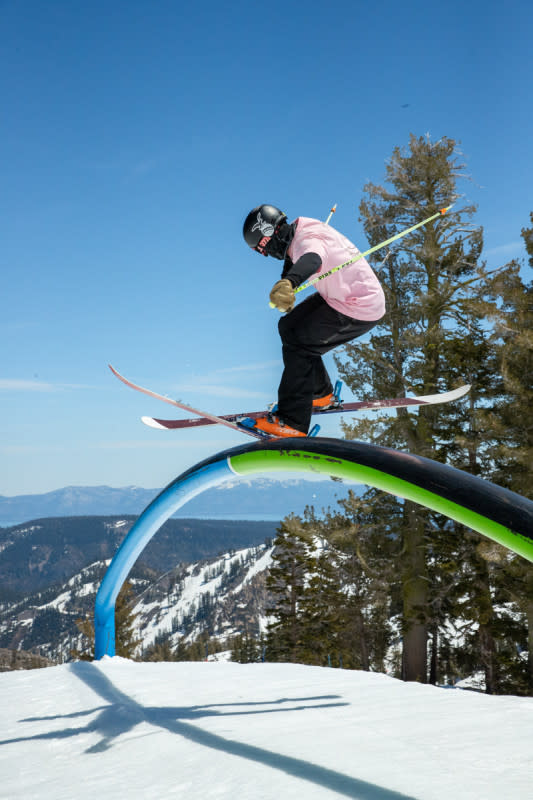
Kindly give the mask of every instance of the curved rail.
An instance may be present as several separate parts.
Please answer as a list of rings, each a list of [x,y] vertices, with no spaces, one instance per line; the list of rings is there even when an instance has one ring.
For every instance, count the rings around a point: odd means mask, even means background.
[[[116,597],[134,562],[161,525],[189,500],[206,489],[238,477],[270,472],[304,471],[369,485],[414,502],[441,513],[490,538],[516,553],[533,562],[533,502],[510,491],[446,465],[418,456],[368,444],[324,438],[312,439],[293,438],[253,443],[226,450],[196,465],[179,476],[148,505],[118,549],[103,579],[95,600],[95,659],[115,654],[114,614]]]

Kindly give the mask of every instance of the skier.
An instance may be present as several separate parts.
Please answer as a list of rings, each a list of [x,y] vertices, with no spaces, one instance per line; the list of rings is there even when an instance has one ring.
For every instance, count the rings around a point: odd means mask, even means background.
[[[325,272],[355,257],[360,252],[347,238],[326,223],[302,216],[288,224],[286,214],[274,206],[265,204],[255,208],[247,215],[243,228],[243,235],[247,244],[257,252],[284,262],[281,278],[274,285],[270,293],[270,302],[282,312],[286,312],[279,322],[284,368],[278,391],[278,403],[270,413],[256,420],[255,427],[274,437],[307,436],[313,408],[325,410],[339,403],[321,356],[337,346],[348,342],[370,331],[385,314],[385,297],[377,277],[365,259],[361,258],[316,284],[317,291],[295,307],[295,289],[311,277]]]

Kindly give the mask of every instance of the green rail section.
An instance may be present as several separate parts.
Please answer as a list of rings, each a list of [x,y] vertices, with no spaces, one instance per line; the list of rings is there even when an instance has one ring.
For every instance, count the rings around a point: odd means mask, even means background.
[[[426,474],[418,474],[418,478],[431,488],[406,479],[385,470],[310,450],[306,447],[302,449],[259,450],[229,457],[229,464],[236,475],[247,476],[267,472],[286,471],[309,472],[374,487],[396,496],[409,500],[446,516],[484,535],[529,560],[533,562],[533,504],[521,497],[498,486],[429,460],[392,451],[388,452],[396,462],[398,458],[411,468],[406,473],[412,472],[413,464],[417,464]],[[497,516],[501,520],[510,520],[508,525],[486,515],[495,511],[495,500],[498,496],[501,507]],[[463,497],[461,502],[453,499],[453,494],[458,498],[471,492],[474,483],[476,491],[471,497]],[[520,514],[522,507],[531,506],[529,516]],[[491,503],[486,502],[489,496],[493,497]],[[521,516],[525,517],[522,525]]]

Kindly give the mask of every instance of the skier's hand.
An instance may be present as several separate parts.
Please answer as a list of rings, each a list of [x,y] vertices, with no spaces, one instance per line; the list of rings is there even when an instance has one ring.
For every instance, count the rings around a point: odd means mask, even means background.
[[[276,282],[270,293],[270,301],[272,305],[282,312],[288,312],[294,307],[295,301],[295,295],[293,286],[290,280],[285,278]]]

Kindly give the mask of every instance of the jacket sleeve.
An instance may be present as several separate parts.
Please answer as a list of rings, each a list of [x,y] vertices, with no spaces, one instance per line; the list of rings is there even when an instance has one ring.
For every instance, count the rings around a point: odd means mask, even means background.
[[[287,258],[285,262],[282,277],[289,279],[295,288],[305,282],[308,278],[319,270],[322,263],[321,257],[316,252],[306,252],[294,264]]]

